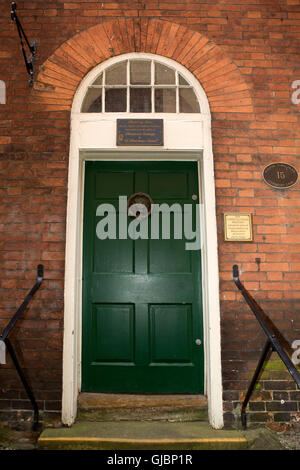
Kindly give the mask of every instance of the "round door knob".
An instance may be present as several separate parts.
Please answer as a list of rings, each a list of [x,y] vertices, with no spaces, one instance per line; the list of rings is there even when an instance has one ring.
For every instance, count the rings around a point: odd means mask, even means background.
[[[140,220],[144,219],[151,214],[153,205],[154,203],[152,199],[148,194],[140,192],[138,192],[131,195],[128,200],[127,205],[128,214],[129,216],[133,216]],[[140,212],[139,209],[145,209]],[[131,210],[134,206],[135,210]]]
[[[195,342],[197,346],[198,344],[198,346],[202,344],[201,340],[200,339],[196,339]]]

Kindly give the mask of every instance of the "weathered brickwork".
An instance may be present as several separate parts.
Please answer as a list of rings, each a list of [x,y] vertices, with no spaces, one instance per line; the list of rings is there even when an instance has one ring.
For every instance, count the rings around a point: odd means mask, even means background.
[[[290,344],[300,337],[300,182],[288,190],[272,189],[263,182],[262,171],[268,163],[282,161],[294,165],[299,171],[300,131],[300,106],[292,102],[292,82],[300,79],[300,0],[235,0],[115,2],[101,1],[18,1],[18,11],[30,40],[38,39],[38,52],[36,62],[37,78],[34,89],[29,88],[15,26],[10,20],[10,2],[0,0],[0,78],[7,86],[7,105],[0,105],[0,166],[1,170],[0,243],[0,329],[6,324],[34,281],[37,263],[44,263],[46,281],[12,337],[42,409],[50,413],[60,411],[62,371],[64,257],[70,109],[75,90],[86,73],[97,64],[112,56],[135,51],[156,53],[176,60],[187,68],[198,78],[208,97],[211,109],[218,222],[222,334],[222,356],[225,420],[232,423],[237,419],[240,404],[266,338],[232,282],[232,264],[239,264],[242,279]],[[299,392],[274,354],[260,380],[250,407],[250,421],[273,424],[297,422],[300,418]],[[16,373],[10,363],[0,369],[0,409],[5,412],[30,409]],[[254,243],[223,243],[223,213],[232,210],[253,213]]]

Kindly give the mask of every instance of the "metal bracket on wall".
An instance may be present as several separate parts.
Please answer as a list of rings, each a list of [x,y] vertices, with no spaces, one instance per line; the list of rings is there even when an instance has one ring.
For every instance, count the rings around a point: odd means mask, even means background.
[[[16,2],[12,2],[11,7],[11,18],[16,24],[21,44],[23,56],[24,58],[26,69],[29,75],[29,85],[32,87],[34,83],[34,60],[36,53],[36,44],[35,40],[31,45],[29,42],[21,24],[18,17],[16,12],[17,6]],[[23,39],[24,39],[28,47],[31,55],[29,60],[25,50],[25,45]]]

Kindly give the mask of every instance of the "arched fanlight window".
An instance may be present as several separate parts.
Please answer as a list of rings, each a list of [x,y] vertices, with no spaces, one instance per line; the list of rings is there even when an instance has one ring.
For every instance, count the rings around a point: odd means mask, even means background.
[[[178,71],[164,64],[154,60],[140,59],[134,59],[124,60],[105,69],[89,87],[85,97],[80,112],[87,113],[196,113],[200,113],[200,107],[194,89]]]

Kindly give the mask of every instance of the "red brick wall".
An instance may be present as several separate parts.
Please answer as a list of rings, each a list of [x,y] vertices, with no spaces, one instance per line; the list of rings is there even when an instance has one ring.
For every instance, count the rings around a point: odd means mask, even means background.
[[[109,56],[134,50],[157,52],[174,58],[190,69],[199,79],[207,93],[211,106],[218,220],[222,330],[222,362],[226,420],[231,422],[236,419],[239,404],[264,343],[264,336],[232,282],[231,266],[237,262],[242,272],[241,278],[290,343],[300,337],[300,211],[299,184],[288,190],[272,189],[263,182],[262,170],[269,162],[282,161],[292,164],[300,171],[299,157],[300,141],[300,106],[292,103],[292,82],[300,79],[300,0],[213,1],[143,2],[72,1],[30,2],[18,1],[18,12],[30,40],[38,39],[37,67],[39,84],[36,90],[29,89],[15,26],[10,20],[10,2],[0,0],[0,79],[5,81],[7,88],[7,105],[0,105],[0,166],[1,170],[0,243],[1,272],[0,277],[0,329],[5,325],[34,281],[36,266],[41,261],[45,266],[46,281],[11,339],[19,345],[23,362],[42,410],[60,410],[62,354],[64,255],[70,104],[78,82],[101,56],[100,50]],[[296,421],[300,417],[299,392],[272,356],[272,361],[261,378],[255,400],[250,404],[251,420],[260,422],[272,421],[276,423]],[[223,212],[232,211],[253,212],[254,242],[250,244],[223,243]],[[30,408],[11,363],[0,368],[0,409],[5,410]],[[80,46],[70,38],[81,32],[80,38],[87,40],[86,29],[104,22],[106,34],[98,50],[94,44],[93,54],[78,61]],[[198,69],[193,61],[192,48],[199,56]],[[64,97],[59,86],[64,81]],[[171,49],[176,38],[177,46]]]

